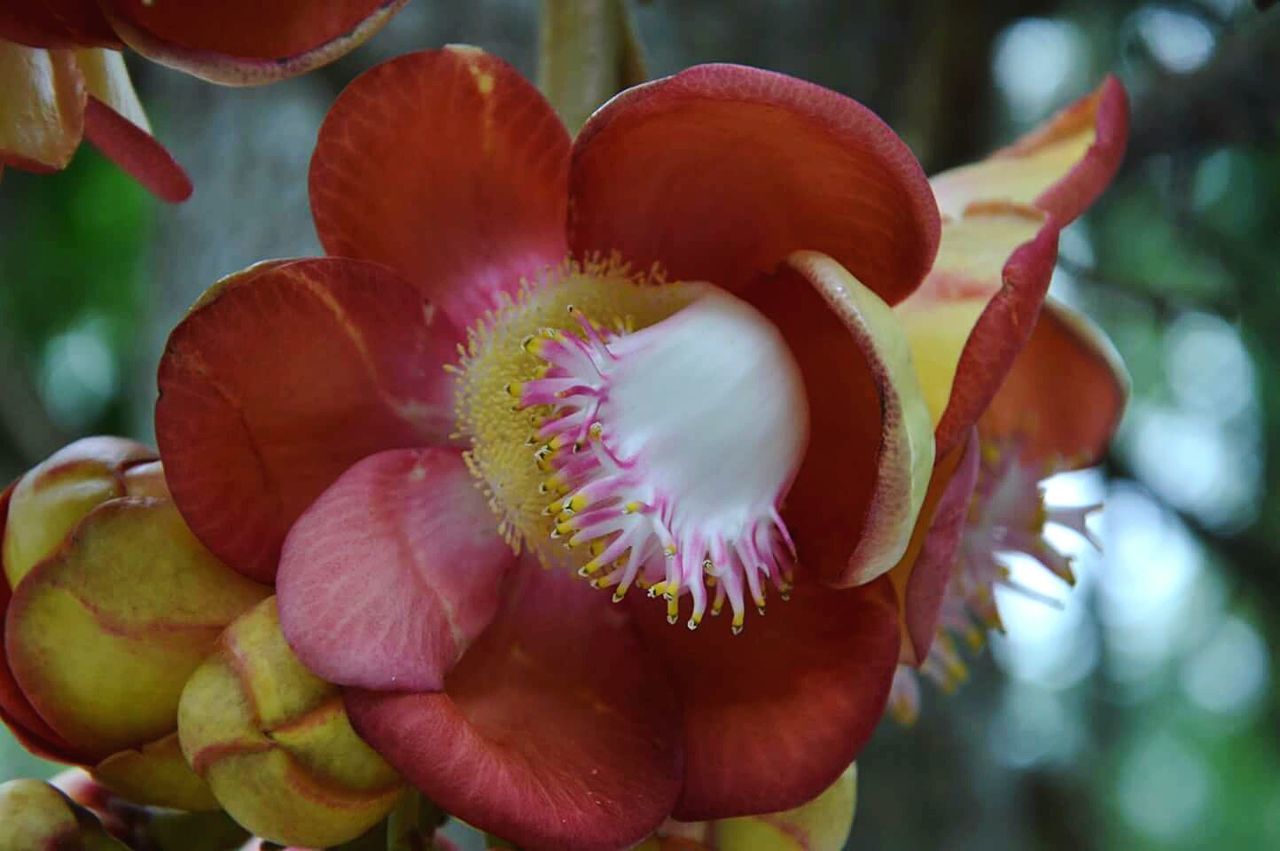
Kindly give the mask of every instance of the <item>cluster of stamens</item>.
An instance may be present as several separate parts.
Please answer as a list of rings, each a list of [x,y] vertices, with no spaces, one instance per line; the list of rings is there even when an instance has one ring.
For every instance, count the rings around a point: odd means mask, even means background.
[[[939,623],[940,629],[919,671],[949,693],[969,677],[961,646],[977,651],[983,646],[988,630],[1004,631],[996,602],[995,590],[998,586],[1058,609],[1062,601],[1016,581],[1010,573],[1009,557],[1028,557],[1070,587],[1076,582],[1070,558],[1044,536],[1046,527],[1053,524],[1070,530],[1099,550],[1101,545],[1087,525],[1087,518],[1102,506],[1050,506],[1045,502],[1043,480],[1054,473],[1057,465],[1030,465],[1021,460],[1022,441],[1015,439],[1002,443],[984,442],[977,483],[949,584],[944,595]],[[892,705],[899,720],[910,721],[918,710],[918,688],[911,670],[903,667],[895,678]]]
[[[531,380],[505,386],[520,410],[528,412],[534,429],[528,440],[534,463],[544,477],[538,488],[549,500],[542,513],[553,520],[550,536],[575,552],[584,550],[590,556],[577,570],[598,589],[613,589],[613,601],[620,602],[634,585],[666,600],[668,622],[680,621],[680,599],[687,594],[693,600],[687,628],[696,630],[707,613],[718,616],[727,602],[732,612],[732,633],[741,633],[748,599],[761,615],[765,613],[767,589],[771,584],[785,601],[793,584],[794,545],[775,507],[719,526],[681,517],[678,494],[665,492],[642,457],[623,455],[606,419],[613,381],[621,360],[611,345],[625,334],[611,334],[573,306],[568,307],[578,332],[545,327],[522,340],[521,347],[542,362]]]

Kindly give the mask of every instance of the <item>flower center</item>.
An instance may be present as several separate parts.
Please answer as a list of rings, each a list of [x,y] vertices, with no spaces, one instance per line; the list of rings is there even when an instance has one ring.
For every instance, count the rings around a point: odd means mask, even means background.
[[[469,457],[513,546],[528,545],[549,565],[569,565],[620,601],[634,585],[666,600],[668,621],[677,623],[683,598],[691,599],[687,626],[695,630],[707,612],[717,615],[728,602],[734,633],[741,631],[748,599],[763,614],[770,584],[785,598],[791,586],[795,551],[778,509],[802,460],[808,434],[808,408],[798,367],[777,329],[750,305],[710,285],[639,280],[607,267],[567,272],[526,292],[472,333],[459,384],[459,421],[472,446]]]

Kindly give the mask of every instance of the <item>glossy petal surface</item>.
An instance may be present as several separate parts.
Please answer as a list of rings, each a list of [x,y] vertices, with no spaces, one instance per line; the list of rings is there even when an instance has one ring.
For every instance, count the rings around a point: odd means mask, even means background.
[[[71,51],[38,49],[0,40],[0,163],[34,171],[53,171],[66,167],[80,142],[84,123],[83,113],[86,96],[83,80]]]
[[[274,576],[280,547],[290,526],[322,491],[357,460],[385,449],[445,442],[452,422],[452,388],[441,364],[453,358],[457,331],[409,285],[382,267],[341,258],[264,263],[215,284],[173,332],[160,365],[156,431],[173,497],[198,536],[232,567],[264,582]]]
[[[1025,459],[1052,462],[1055,468],[1077,468],[1098,463],[1118,424],[1128,398],[1129,381],[1125,367],[1104,333],[1085,316],[1050,298],[1041,312],[1030,340],[1014,362],[1012,369],[978,425],[984,438],[1016,437],[1021,440]]]
[[[660,652],[682,698],[684,719],[685,782],[673,817],[689,822],[790,809],[811,800],[829,787],[852,762],[883,714],[899,650],[898,619],[892,589],[886,578],[854,589],[834,591],[803,576],[789,600],[770,602],[766,616],[752,619],[742,634],[733,636],[727,624],[710,618],[697,632],[668,624],[652,601],[639,600],[633,608],[647,638]]]
[[[920,289],[895,310],[901,323],[905,326],[914,361],[934,423],[939,454],[950,452],[987,407],[1031,333],[1046,292],[1056,258],[1058,232],[1039,210],[994,202],[970,208],[963,218],[944,222],[942,242],[935,267]]]
[[[460,819],[529,849],[617,849],[640,841],[670,813],[680,786],[679,716],[665,671],[640,642],[623,608],[612,606],[585,583],[525,561],[512,585],[507,608],[447,678],[445,693],[399,694],[349,691],[346,703],[357,731],[430,798]]]
[[[546,267],[558,265],[565,256],[566,179],[569,145],[567,133],[544,98],[508,64],[475,48],[458,46],[412,54],[379,65],[354,81],[336,101],[321,130],[310,174],[312,207],[320,240],[330,254],[374,260],[392,267],[441,307],[459,327],[467,327],[476,315],[498,304],[498,295],[515,293],[523,277],[536,278]]]
[[[1064,109],[1035,130],[985,160],[938,174],[930,180],[943,214],[959,218],[971,204],[992,201],[1029,205],[1049,213],[1060,228],[1081,214],[1102,192],[1118,169],[1127,139],[1129,118],[1126,92],[1116,79],[1110,76],[1098,89]]]
[[[363,459],[337,480],[294,525],[284,546],[277,586],[285,635],[306,666],[329,681],[344,685],[387,690],[429,691],[442,689],[444,676],[478,634],[486,628],[497,610],[501,580],[515,557],[497,532],[495,519],[457,449],[393,450]]]
[[[221,84],[244,85],[269,82],[298,74],[327,63],[352,50],[376,32],[407,0],[277,0],[203,0],[199,2],[154,2],[150,0],[101,0],[101,5],[115,31],[131,47],[153,60]]]
[[[887,302],[897,303],[917,286],[933,258],[938,238],[938,213],[920,167],[904,143],[879,118],[857,102],[816,85],[771,72],[731,65],[707,65],[625,91],[591,117],[575,142],[571,179],[571,245],[576,255],[616,251],[641,270],[658,262],[674,280],[706,280],[735,291],[774,269],[794,250],[809,249],[829,254]]]
[[[784,518],[796,542],[802,562],[817,569],[824,581],[837,586],[867,582],[889,569],[902,557],[926,491],[934,455],[931,425],[901,327],[886,304],[832,260],[814,252],[796,252],[785,272],[755,285],[746,297],[780,328],[802,371],[809,401],[810,441],[803,463],[782,508]]]

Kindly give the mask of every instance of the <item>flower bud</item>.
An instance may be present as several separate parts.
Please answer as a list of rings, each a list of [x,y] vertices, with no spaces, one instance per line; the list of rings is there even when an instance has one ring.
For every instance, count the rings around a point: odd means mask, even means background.
[[[280,844],[319,847],[335,845],[357,837],[388,814],[403,789],[399,776],[355,734],[348,720],[338,688],[314,676],[297,660],[281,633],[275,599],[271,597],[229,625],[212,654],[191,677],[183,693],[178,716],[180,744],[189,763],[208,784],[221,805],[237,821],[256,835]]]
[[[86,851],[128,851],[126,846],[109,836],[94,816],[51,785],[38,780],[20,779],[0,784],[0,851],[33,851],[37,849],[82,849]]]
[[[187,809],[216,808],[216,801],[184,762],[175,739],[177,704],[183,686],[227,624],[270,592],[223,565],[194,538],[171,501],[155,453],[129,440],[99,437],[75,442],[30,471],[0,497],[0,529],[5,582],[0,588],[0,613],[4,620],[3,654],[0,660],[0,714],[29,749],[52,758],[94,767],[99,780],[139,803]]]
[[[833,785],[816,798],[794,809],[776,813],[695,823],[668,822],[652,837],[638,847],[636,851],[767,851],[834,851],[844,847],[852,826],[856,805],[856,765],[851,765]]]

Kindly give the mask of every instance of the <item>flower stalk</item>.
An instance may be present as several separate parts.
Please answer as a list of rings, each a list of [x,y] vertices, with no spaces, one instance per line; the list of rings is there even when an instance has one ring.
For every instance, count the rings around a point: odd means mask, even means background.
[[[542,0],[538,78],[539,86],[571,132],[576,132],[595,109],[620,90],[647,80],[647,70],[634,19],[625,0]]]

